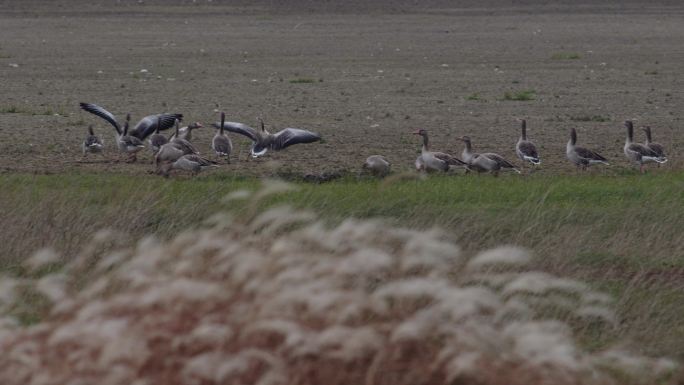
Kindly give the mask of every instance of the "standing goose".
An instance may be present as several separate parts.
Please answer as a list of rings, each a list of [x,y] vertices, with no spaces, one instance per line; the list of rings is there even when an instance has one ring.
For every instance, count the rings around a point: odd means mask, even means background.
[[[576,146],[577,136],[575,128],[573,127],[570,132],[570,138],[566,146],[566,155],[569,160],[576,165],[579,170],[580,166],[584,171],[589,166],[600,163],[602,164],[609,165],[606,158],[591,150],[582,147]]]
[[[250,152],[252,157],[256,158],[265,154],[268,150],[279,151],[296,144],[312,143],[321,140],[321,135],[307,130],[296,128],[285,128],[274,134],[271,133],[266,130],[262,119],[258,118],[260,125],[260,131],[241,123],[231,122],[224,122],[222,126],[218,123],[213,126],[217,128],[222,127],[227,131],[236,133],[247,137],[254,142]]]
[[[174,121],[177,119],[182,119],[183,115],[181,114],[159,114],[147,116],[140,120],[128,135],[143,140],[156,131],[157,126],[159,126],[159,130],[165,130],[173,127]],[[120,136],[122,132],[121,126],[113,114],[102,107],[95,104],[87,103],[80,103],[80,108],[102,118],[112,125]]]
[[[427,129],[419,129],[412,134],[421,136],[423,139],[423,144],[421,150],[421,155],[417,158],[415,163],[418,170],[427,172],[440,171],[447,172],[450,165],[458,165],[462,166],[466,163],[448,154],[441,152],[433,152],[429,151],[429,142]]]
[[[117,138],[116,138],[119,149],[121,152],[129,155],[128,162],[135,162],[137,159],[136,153],[144,148],[144,144],[139,138],[129,135],[128,134],[129,123],[128,116],[121,135],[117,135]]]
[[[667,158],[664,151],[664,147],[661,144],[653,142],[652,141],[651,129],[649,125],[642,129],[646,132],[646,140],[645,145],[655,153],[656,153],[659,159],[658,166],[662,163],[667,162]]]
[[[499,171],[504,170],[511,170],[520,173],[520,171],[511,163],[501,156],[495,153],[474,153],[472,150],[472,146],[471,139],[467,136],[460,138],[465,144],[465,148],[463,152],[465,158],[469,159],[468,162],[469,167],[479,172],[489,172],[496,176],[498,176]]]
[[[362,168],[367,171],[374,175],[379,176],[385,176],[389,174],[391,168],[391,164],[384,156],[378,155],[372,155],[367,158]]]
[[[526,129],[526,120],[523,119],[521,123],[521,135],[517,142],[516,147],[516,153],[518,157],[522,160],[524,165],[525,162],[529,162],[535,165],[539,165],[540,161],[536,147],[531,141],[527,140]]]
[[[662,163],[662,161],[654,151],[642,144],[633,142],[633,122],[628,120],[625,125],[627,132],[624,148],[624,153],[629,161],[639,164],[640,170],[643,174],[645,163],[653,162]]]
[[[157,127],[156,125],[155,133],[149,137],[148,142],[153,155],[157,155],[156,154],[164,144],[168,143],[168,139],[163,135],[159,133],[159,128],[162,124],[161,123],[161,119],[159,117]]]
[[[212,147],[217,157],[226,157],[228,163],[230,163],[230,156],[233,147],[232,142],[229,137],[224,134],[225,113],[221,111],[220,117],[221,121],[219,126],[218,131],[214,136],[212,140]]]
[[[82,144],[83,155],[84,157],[89,153],[101,153],[103,149],[103,144],[101,140],[94,134],[93,127],[91,124],[88,128],[88,135]]]

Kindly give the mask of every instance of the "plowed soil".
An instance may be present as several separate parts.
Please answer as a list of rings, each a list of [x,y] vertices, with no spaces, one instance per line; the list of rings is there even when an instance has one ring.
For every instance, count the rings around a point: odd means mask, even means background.
[[[577,127],[580,143],[603,154],[613,162],[610,173],[628,166],[622,153],[625,119],[636,119],[636,126],[651,125],[656,139],[670,151],[669,167],[678,167],[677,151],[684,145],[681,129],[684,100],[684,6],[675,2],[574,2],[571,7],[547,1],[425,2],[329,2],[285,1],[225,2],[200,0],[160,2],[112,1],[0,1],[0,168],[5,171],[54,172],[77,170],[147,174],[152,168],[148,148],[137,164],[115,162],[114,130],[102,120],[78,109],[79,101],[101,104],[120,118],[131,112],[134,120],[156,112],[181,112],[186,122],[199,121],[206,125],[218,120],[218,111],[226,111],[229,120],[254,125],[261,115],[269,128],[300,127],[321,133],[323,143],[295,146],[255,161],[247,159],[249,142],[233,135],[237,151],[232,163],[215,171],[259,176],[273,172],[314,173],[357,170],[367,155],[383,154],[391,160],[395,170],[410,169],[420,148],[418,137],[410,134],[418,127],[428,129],[433,149],[459,154],[463,148],[458,136],[470,135],[477,150],[497,152],[519,164],[513,149],[519,133],[519,118],[527,119],[530,138],[538,144],[542,158],[542,172],[563,173],[575,170],[564,158],[568,128]],[[82,159],[80,146],[90,123],[107,144],[105,156]],[[213,129],[205,128],[195,132],[195,142],[202,152],[209,155]],[[505,100],[529,89],[532,100]]]

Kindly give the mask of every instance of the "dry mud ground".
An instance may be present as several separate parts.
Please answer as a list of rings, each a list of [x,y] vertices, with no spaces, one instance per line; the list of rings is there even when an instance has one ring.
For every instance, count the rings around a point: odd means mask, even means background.
[[[665,144],[673,155],[668,167],[679,167],[675,153],[684,143],[681,133],[684,71],[684,5],[673,2],[574,2],[571,7],[545,2],[359,2],[256,1],[252,2],[188,1],[148,2],[123,1],[0,1],[0,168],[4,171],[56,172],[70,169],[144,173],[151,169],[149,152],[136,166],[105,161],[80,162],[80,144],[89,123],[106,139],[109,159],[115,157],[113,129],[100,119],[78,109],[78,101],[100,103],[120,118],[129,112],[136,118],[163,111],[184,113],[187,121],[216,122],[218,110],[225,110],[230,120],[252,124],[262,115],[269,127],[303,127],[322,133],[324,143],[294,147],[261,160],[246,162],[248,143],[236,137],[238,160],[218,171],[260,175],[273,171],[273,160],[285,172],[308,173],[355,169],[370,154],[386,154],[398,169],[410,168],[419,150],[419,139],[409,133],[419,126],[429,130],[434,148],[459,154],[463,145],[455,138],[468,133],[479,150],[495,151],[513,159],[520,118],[528,119],[529,134],[541,150],[544,172],[564,173],[574,169],[563,159],[568,128],[577,127],[581,143],[600,151],[620,168],[627,165],[622,156],[623,122],[627,117],[652,126],[657,140]],[[196,134],[199,149],[208,154],[213,131],[204,128]],[[534,101],[507,101],[504,94],[534,89]]]

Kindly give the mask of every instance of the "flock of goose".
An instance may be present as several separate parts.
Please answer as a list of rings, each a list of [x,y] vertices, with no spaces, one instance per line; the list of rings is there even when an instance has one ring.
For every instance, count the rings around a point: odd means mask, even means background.
[[[196,173],[208,167],[216,166],[217,162],[202,156],[192,144],[192,130],[203,127],[199,122],[180,128],[181,114],[158,114],[144,117],[129,132],[130,113],[122,126],[112,113],[100,106],[89,103],[79,103],[82,109],[103,119],[113,126],[116,132],[116,141],[119,151],[128,156],[128,162],[135,162],[137,153],[144,148],[146,138],[153,154],[157,173],[168,176],[172,169],[184,170]],[[259,119],[260,129],[255,129],[242,123],[225,121],[225,113],[221,112],[219,122],[211,125],[217,130],[212,140],[212,148],[218,160],[222,158],[229,164],[233,147],[232,141],[225,131],[245,136],[252,141],[250,153],[253,158],[263,156],[268,150],[279,151],[296,144],[312,143],[321,140],[321,136],[314,132],[297,128],[286,128],[272,134],[266,130],[263,120]],[[447,153],[430,151],[427,129],[419,129],[413,133],[422,137],[422,150],[415,162],[416,170],[423,172],[445,172],[454,167],[464,168],[466,172],[491,173],[496,176],[502,171],[509,170],[520,173],[517,167],[502,156],[492,152],[480,153],[474,152],[471,139],[467,136],[458,138],[465,143],[460,159]],[[625,155],[630,162],[637,164],[642,172],[646,163],[663,163],[667,161],[663,146],[652,141],[651,130],[648,126],[643,128],[646,134],[646,143],[634,143],[634,130],[632,121],[625,121],[626,137],[624,148]],[[581,170],[596,164],[609,164],[606,158],[594,151],[577,145],[577,131],[572,127],[566,149],[566,158]],[[526,121],[522,120],[520,136],[515,146],[515,151],[523,165],[527,162],[538,166],[541,162],[535,144],[527,138]],[[372,155],[366,159],[363,168],[370,173],[381,176],[389,174],[392,164],[382,155]],[[102,153],[103,141],[95,135],[91,125],[88,129],[89,133],[82,145],[84,156],[90,153]],[[168,138],[159,132],[172,128],[176,129]]]
[[[129,162],[135,162],[137,153],[145,147],[144,140],[148,138],[148,143],[153,154],[157,173],[167,176],[172,169],[179,169],[196,173],[208,167],[216,166],[217,162],[202,156],[192,144],[192,130],[203,127],[199,122],[180,128],[180,122],[183,118],[183,114],[160,114],[147,116],[140,120],[133,129],[129,131],[130,114],[128,114],[122,127],[114,115],[102,107],[91,103],[79,103],[82,109],[103,119],[113,126],[116,131],[116,143],[120,152],[127,155]],[[245,136],[253,142],[250,151],[252,157],[262,156],[269,150],[278,151],[295,144],[316,142],[321,139],[320,135],[310,131],[297,128],[286,128],[272,134],[266,130],[263,120],[259,119],[260,129],[258,130],[241,123],[225,121],[225,112],[220,115],[220,122],[211,124],[217,131],[212,140],[212,149],[218,158],[224,158],[229,164],[233,146],[232,141],[225,131],[236,133]],[[101,139],[96,136],[90,125],[88,135],[82,145],[84,156],[90,153],[101,153],[104,147]],[[168,138],[159,132],[175,127],[175,132]]]
[[[416,170],[425,172],[448,171],[452,166],[465,168],[466,172],[470,171],[491,173],[496,176],[501,171],[509,170],[520,173],[519,169],[512,163],[500,155],[492,152],[482,153],[474,153],[471,138],[466,135],[458,139],[464,142],[464,148],[460,159],[447,153],[431,151],[429,147],[428,134],[425,129],[420,129],[413,133],[422,137],[423,143],[421,153],[415,161]],[[625,125],[627,132],[624,148],[625,155],[629,161],[639,165],[640,171],[644,172],[644,164],[653,163],[661,164],[667,161],[663,146],[652,141],[651,127],[643,127],[646,134],[646,140],[644,144],[634,142],[633,121],[626,121]],[[597,164],[609,164],[606,158],[594,151],[577,145],[577,132],[574,127],[570,131],[570,138],[566,146],[566,158],[580,169],[585,170],[590,166]],[[524,165],[527,161],[533,165],[540,165],[541,161],[535,144],[527,138],[526,120],[522,120],[521,129],[521,134],[515,146],[515,152]],[[390,163],[385,157],[374,155],[367,159],[363,167],[379,175],[386,175],[390,170]]]

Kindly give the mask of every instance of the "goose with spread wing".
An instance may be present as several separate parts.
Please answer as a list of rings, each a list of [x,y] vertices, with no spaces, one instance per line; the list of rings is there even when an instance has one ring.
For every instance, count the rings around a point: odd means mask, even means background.
[[[182,120],[183,114],[158,114],[156,115],[150,115],[142,118],[128,134],[130,136],[135,137],[141,140],[145,139],[156,131],[158,126],[160,131],[162,131],[173,127],[176,119]],[[80,103],[80,108],[103,119],[112,125],[116,130],[118,135],[122,135],[122,129],[120,124],[114,115],[102,107],[98,105],[90,103]]]
[[[256,158],[265,154],[268,150],[279,151],[296,144],[302,144],[315,142],[321,140],[321,135],[307,130],[296,128],[285,128],[273,134],[267,131],[262,119],[258,118],[260,125],[260,131],[241,123],[231,122],[217,123],[213,125],[216,129],[222,127],[227,131],[236,133],[247,137],[254,142],[250,152],[252,157]]]
[[[580,166],[584,171],[589,166],[597,164],[602,164],[609,165],[606,158],[595,152],[586,148],[577,146],[576,144],[577,140],[577,134],[574,126],[570,131],[570,138],[566,146],[566,155],[569,160],[576,165],[579,170]]]
[[[412,134],[422,136],[423,142],[421,149],[421,155],[416,160],[415,165],[417,170],[426,172],[441,171],[445,172],[448,171],[451,165],[460,166],[464,166],[466,163],[457,158],[448,154],[441,152],[434,152],[429,150],[429,139],[427,130],[423,129],[418,129]]]

